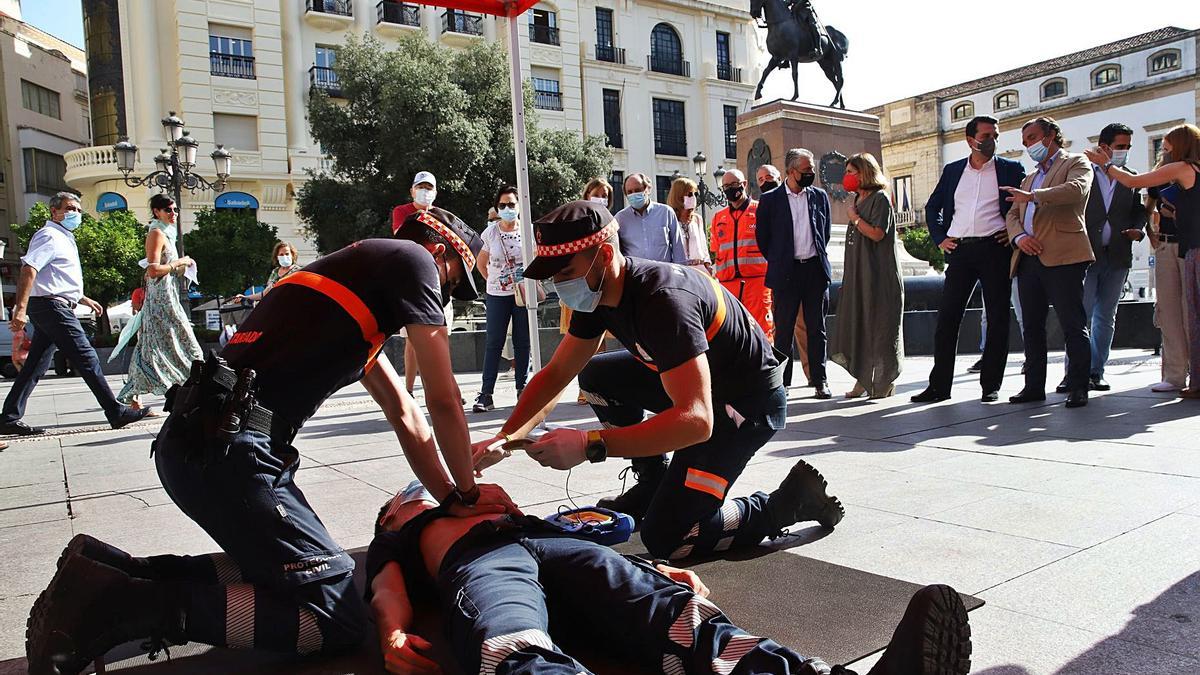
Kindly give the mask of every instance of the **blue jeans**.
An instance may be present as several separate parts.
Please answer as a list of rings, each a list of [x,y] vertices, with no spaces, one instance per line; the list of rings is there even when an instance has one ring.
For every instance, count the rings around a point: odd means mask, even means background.
[[[817,663],[767,639],[750,635],[733,624],[715,605],[670,579],[640,559],[625,556],[597,543],[564,535],[534,518],[508,518],[479,524],[447,551],[437,583],[451,641],[463,672],[541,675],[574,675],[591,672],[557,646],[551,634],[587,635],[591,642],[618,647],[624,662],[680,675],[711,674],[718,659],[731,672],[741,675],[803,675],[817,672]]]
[[[110,421],[116,419],[121,407],[104,377],[99,359],[72,308],[65,301],[33,296],[29,301],[27,315],[35,329],[26,363],[17,376],[4,402],[0,424],[7,424],[21,419],[25,412],[27,401],[33,390],[52,363],[56,347],[64,351],[71,365],[86,383]]]
[[[486,339],[481,393],[489,396],[493,394],[500,360],[510,320],[512,324],[513,345],[515,361],[515,385],[518,390],[524,388],[528,374],[530,355],[530,343],[526,308],[517,306],[514,296],[498,296],[486,294],[485,298],[486,312]]]
[[[1083,302],[1090,324],[1090,344],[1091,350],[1090,377],[1103,377],[1106,363],[1109,357],[1114,334],[1117,309],[1127,278],[1129,269],[1115,266],[1102,254],[1099,259],[1089,267],[1084,282]]]

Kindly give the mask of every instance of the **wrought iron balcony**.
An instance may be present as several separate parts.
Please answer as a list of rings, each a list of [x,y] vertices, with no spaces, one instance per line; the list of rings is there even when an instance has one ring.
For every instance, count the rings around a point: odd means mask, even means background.
[[[377,24],[385,23],[416,27],[420,27],[420,6],[411,4],[384,0],[377,5]]]
[[[535,107],[539,109],[557,111],[563,111],[563,104],[562,93],[558,91],[535,90]]]
[[[210,71],[212,75],[216,76],[245,79],[256,79],[255,70],[255,61],[254,57],[218,53],[212,52],[210,56]]]
[[[327,67],[314,65],[310,69],[310,85],[313,90],[319,90],[327,92],[330,97],[338,98],[342,98],[342,92],[338,76],[331,67]]]
[[[476,36],[483,36],[482,16],[457,12],[447,11],[443,16],[442,29],[444,34],[448,32]]]
[[[717,76],[719,80],[741,83],[743,82],[742,75],[742,69],[733,67],[728,63],[718,63],[717,68]]]
[[[349,17],[353,17],[353,8],[351,0],[306,0],[306,10],[310,12],[317,12]]]
[[[552,26],[529,24],[529,38],[531,42],[560,46],[559,28]]]
[[[650,55],[647,57],[648,65],[648,69],[655,72],[680,76],[690,78],[690,62],[680,59],[671,59]]]
[[[626,50],[623,48],[617,48],[612,45],[597,45],[595,48],[595,54],[596,60],[606,62],[619,64],[623,65],[626,64]]]

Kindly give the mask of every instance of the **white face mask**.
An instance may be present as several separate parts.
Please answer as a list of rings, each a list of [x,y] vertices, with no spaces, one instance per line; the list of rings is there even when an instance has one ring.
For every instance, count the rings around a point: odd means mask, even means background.
[[[683,208],[686,210],[694,210],[697,205],[697,197],[693,195],[688,195],[683,198]]]
[[[432,205],[437,195],[437,189],[417,189],[413,200],[418,204],[427,208]]]
[[[607,208],[608,204],[608,199],[604,197],[593,196],[588,200],[594,203],[598,204]]]
[[[290,254],[285,254],[277,256],[277,261],[280,267],[290,267],[292,264],[292,258]]]
[[[1130,150],[1127,149],[1123,150],[1113,150],[1111,160],[1113,164],[1119,167],[1124,167],[1128,157]]]

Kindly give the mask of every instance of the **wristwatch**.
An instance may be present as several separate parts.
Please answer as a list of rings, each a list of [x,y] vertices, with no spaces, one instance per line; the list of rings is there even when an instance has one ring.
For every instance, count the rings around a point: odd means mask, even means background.
[[[587,442],[585,448],[585,457],[592,463],[604,462],[608,454],[607,447],[601,435],[599,430],[592,430],[587,432]]]
[[[448,507],[456,503],[460,503],[469,508],[473,508],[479,500],[481,494],[478,485],[474,485],[471,490],[464,492],[456,487],[442,502],[441,506]]]

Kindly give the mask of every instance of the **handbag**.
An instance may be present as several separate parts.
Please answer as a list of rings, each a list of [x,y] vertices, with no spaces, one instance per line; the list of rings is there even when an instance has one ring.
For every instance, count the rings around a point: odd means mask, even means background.
[[[501,237],[500,243],[508,264],[512,266],[516,271],[515,275],[514,298],[516,306],[521,307],[527,307],[528,305],[525,293],[524,279],[519,267],[513,258],[509,255],[508,250]],[[535,284],[536,302],[540,303],[545,300],[546,296],[544,288],[539,284]]]

